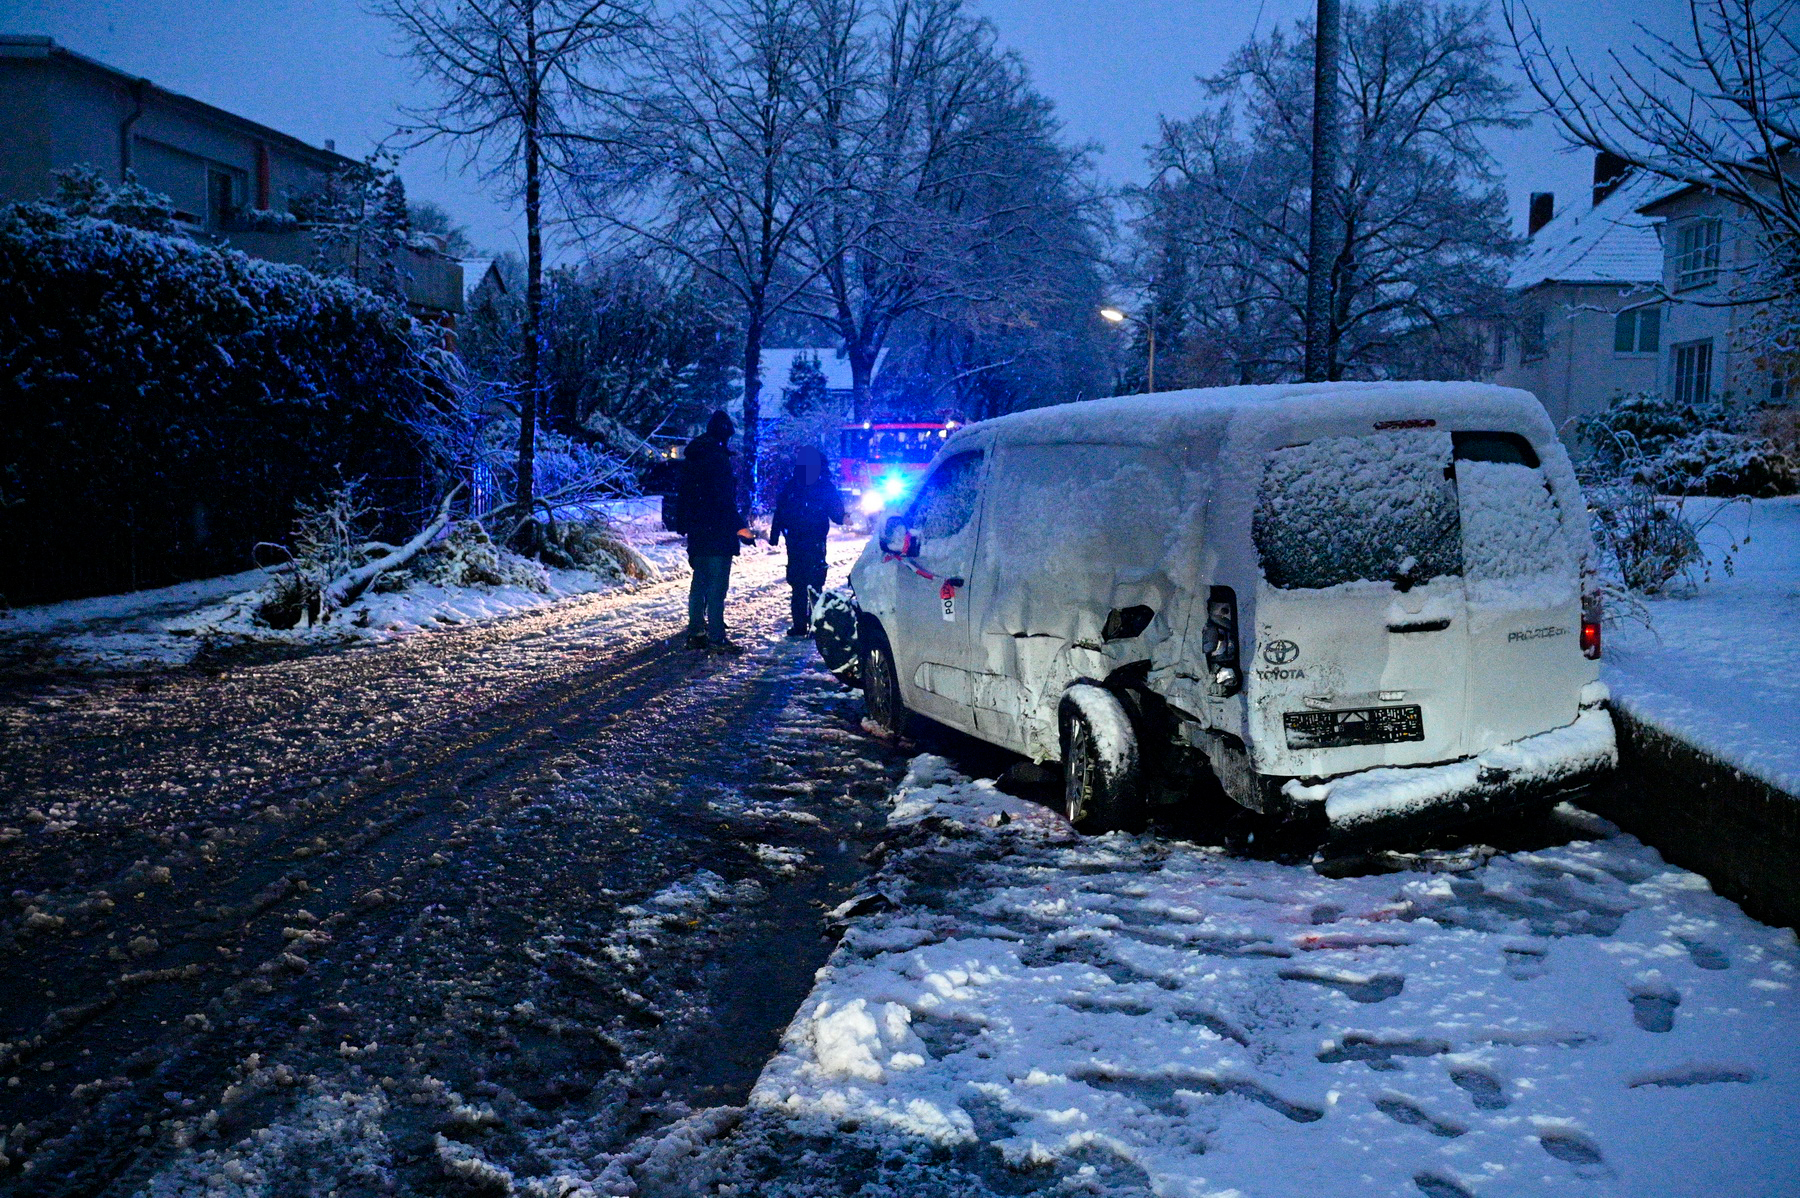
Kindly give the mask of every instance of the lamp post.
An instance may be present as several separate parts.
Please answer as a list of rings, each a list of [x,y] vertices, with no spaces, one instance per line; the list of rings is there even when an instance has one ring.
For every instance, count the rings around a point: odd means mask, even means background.
[[[1147,336],[1148,359],[1147,364],[1147,391],[1153,394],[1156,390],[1155,381],[1155,361],[1156,347],[1154,322],[1135,317],[1116,307],[1104,307],[1099,310],[1099,315],[1111,324],[1117,325],[1127,322],[1133,323],[1145,329]]]

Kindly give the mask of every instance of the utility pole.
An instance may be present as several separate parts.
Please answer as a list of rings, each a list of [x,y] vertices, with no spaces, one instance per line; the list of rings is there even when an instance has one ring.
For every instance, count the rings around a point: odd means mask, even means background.
[[[1312,131],[1309,239],[1306,282],[1304,379],[1308,382],[1328,381],[1329,374],[1332,292],[1330,275],[1334,246],[1331,198],[1335,185],[1338,94],[1337,80],[1341,25],[1338,0],[1317,0]]]
[[[1155,373],[1156,339],[1156,331],[1154,315],[1154,309],[1152,309],[1152,316],[1146,325],[1148,342],[1147,391],[1153,394],[1156,390]]]

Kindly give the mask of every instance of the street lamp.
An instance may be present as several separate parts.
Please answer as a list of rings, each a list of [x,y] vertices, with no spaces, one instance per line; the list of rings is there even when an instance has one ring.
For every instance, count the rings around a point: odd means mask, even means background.
[[[1131,315],[1118,308],[1108,306],[1099,309],[1099,315],[1111,324],[1118,325],[1129,321],[1145,329],[1147,336],[1148,359],[1147,364],[1147,391],[1152,393],[1156,392],[1155,381],[1155,361],[1156,347],[1154,323]]]

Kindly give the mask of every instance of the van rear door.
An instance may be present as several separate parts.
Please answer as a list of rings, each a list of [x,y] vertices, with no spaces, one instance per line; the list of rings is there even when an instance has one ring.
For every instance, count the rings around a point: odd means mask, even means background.
[[[1254,615],[1255,636],[1244,661],[1252,762],[1259,773],[1317,777],[1377,766],[1443,761],[1463,755],[1468,654],[1458,506],[1450,432],[1433,428],[1402,427],[1359,435],[1325,437],[1271,451],[1266,457],[1252,520],[1252,538],[1261,570]]]
[[[1465,753],[1478,753],[1505,742],[1566,725],[1578,717],[1580,688],[1594,670],[1580,652],[1580,566],[1569,522],[1585,520],[1584,511],[1568,511],[1552,489],[1532,443],[1514,432],[1459,432],[1453,435],[1468,610],[1469,665],[1466,712]]]

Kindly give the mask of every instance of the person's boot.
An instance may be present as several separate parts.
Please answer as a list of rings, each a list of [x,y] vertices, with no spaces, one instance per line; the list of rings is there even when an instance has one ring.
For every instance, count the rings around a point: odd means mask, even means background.
[[[703,651],[709,648],[708,638],[702,634],[689,634],[685,640],[684,649],[692,651]]]
[[[807,638],[811,636],[810,628],[797,624],[789,628],[785,635],[790,638]]]

